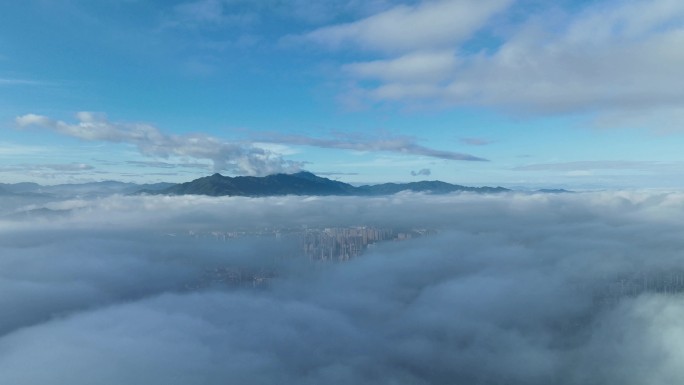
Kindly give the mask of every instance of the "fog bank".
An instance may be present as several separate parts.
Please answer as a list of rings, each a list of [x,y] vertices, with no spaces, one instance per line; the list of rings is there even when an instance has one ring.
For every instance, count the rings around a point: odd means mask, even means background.
[[[680,357],[684,343],[683,261],[684,193],[675,192],[607,192],[570,194],[427,195],[406,193],[387,197],[287,197],[263,198],[223,197],[123,197],[31,203],[2,209],[0,234],[0,384],[223,384],[227,383],[350,384],[670,384],[684,380]],[[319,263],[302,256],[301,243],[294,234],[309,229],[353,226],[435,230],[421,238],[377,243],[360,256],[342,263]],[[217,271],[246,272],[266,278],[237,285],[205,281]]]

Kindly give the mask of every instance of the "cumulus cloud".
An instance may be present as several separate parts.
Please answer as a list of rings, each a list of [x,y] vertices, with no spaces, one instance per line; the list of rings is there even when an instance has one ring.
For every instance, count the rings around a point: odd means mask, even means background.
[[[355,84],[347,96],[368,103],[391,101],[406,105],[485,106],[517,114],[541,114],[594,113],[596,126],[647,127],[662,131],[681,130],[682,103],[684,95],[678,82],[679,70],[684,64],[684,56],[679,48],[683,42],[684,3],[674,0],[592,1],[572,11],[565,12],[557,6],[529,9],[525,2],[515,5],[507,15],[498,18],[497,28],[486,23],[497,11],[509,6],[508,2],[426,1],[414,6],[402,5],[356,22],[312,30],[307,39],[328,46],[348,45],[378,56],[374,59],[342,64],[342,70]],[[477,30],[491,37],[487,46],[474,51],[467,41]],[[453,22],[462,18],[471,21],[465,23]]]
[[[461,70],[454,73],[457,78],[443,89],[445,97],[457,103],[506,106],[540,112],[557,112],[614,109],[626,110],[677,105],[683,96],[671,82],[675,72],[684,62],[684,57],[674,48],[682,42],[681,25],[684,8],[681,3],[669,0],[621,2],[618,7],[600,3],[562,21],[560,31],[556,20],[531,22],[508,39],[491,55],[469,56]]]
[[[77,113],[78,124],[71,124],[35,114],[29,114],[17,117],[15,122],[21,127],[29,127],[33,126],[51,129],[61,134],[89,141],[104,141],[134,145],[143,155],[160,158],[181,157],[211,160],[215,171],[227,171],[250,175],[261,175],[298,170],[300,165],[262,148],[240,143],[225,142],[213,137],[201,134],[184,135],[182,136],[165,134],[152,125],[141,123],[125,123],[111,122],[104,116],[88,112]]]
[[[449,160],[480,161],[486,161],[488,160],[468,154],[450,151],[434,149],[418,144],[414,138],[405,136],[387,136],[376,138],[366,136],[337,134],[332,138],[320,138],[290,134],[288,135],[278,134],[261,135],[258,139],[264,142],[273,142],[285,144],[311,146],[325,148],[342,149],[358,151],[376,151],[432,157]]]
[[[7,310],[0,319],[0,383],[118,384],[123,383],[170,384],[204,383],[392,384],[584,384],[588,383],[667,384],[684,380],[680,363],[684,280],[681,263],[684,198],[683,193],[608,192],[571,194],[424,195],[402,194],[386,197],[283,197],[269,198],[219,197],[112,197],[94,200],[67,200],[34,206],[70,212],[52,219],[0,219],[0,305]],[[253,236],[224,240],[196,234],[253,229],[365,225],[369,226],[436,229],[439,233],[410,241],[381,243],[364,255],[342,264],[314,264],[296,255],[300,246],[286,237]],[[273,270],[277,276],[267,285],[257,287],[193,286],[204,273],[225,267]]]

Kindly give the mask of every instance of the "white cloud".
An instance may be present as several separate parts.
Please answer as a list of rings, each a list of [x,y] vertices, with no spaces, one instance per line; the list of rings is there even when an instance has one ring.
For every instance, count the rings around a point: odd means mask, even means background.
[[[400,5],[355,22],[324,27],[313,31],[302,37],[304,40],[314,42],[335,49],[350,45],[364,49],[388,52],[407,52],[418,50],[441,48],[462,42],[483,25],[493,14],[506,8],[511,1],[507,0],[438,0],[436,1],[424,1],[417,5]]]
[[[61,134],[89,141],[102,141],[131,144],[137,147],[141,154],[148,156],[164,158],[174,157],[185,157],[211,160],[216,171],[224,170],[252,175],[263,175],[278,172],[298,170],[298,164],[285,160],[280,156],[265,149],[245,144],[222,141],[216,138],[200,134],[186,135],[182,136],[165,134],[152,125],[141,123],[121,123],[111,122],[104,116],[88,112],[79,112],[77,115],[78,123],[74,124],[53,120],[47,117],[33,114],[29,114],[17,117],[15,122],[21,127],[27,127],[34,126],[51,129]]]
[[[298,135],[263,134],[250,143],[228,142],[204,134],[180,135],[167,135],[151,124],[110,122],[105,116],[87,112],[77,113],[78,124],[71,124],[35,114],[29,114],[17,117],[15,122],[21,128],[36,127],[51,129],[61,134],[89,141],[102,141],[134,145],[142,155],[157,158],[162,158],[211,160],[215,172],[224,170],[249,175],[263,175],[281,172],[290,172],[298,170],[304,163],[287,160],[282,156],[296,154],[295,149],[289,146],[299,145],[360,151],[384,152],[431,157],[450,160],[486,161],[486,159],[469,154],[431,148],[418,144],[414,138],[398,136],[386,136],[377,138],[339,135],[333,138],[317,138]],[[173,162],[177,165],[196,165],[196,162]],[[172,163],[155,161],[160,166],[168,166]]]
[[[636,27],[642,24],[643,13],[625,6],[615,9],[592,8],[570,19],[561,31],[555,33],[549,30],[558,27],[544,24],[520,30],[491,55],[471,56],[460,70],[454,73],[454,81],[444,89],[444,97],[456,103],[506,106],[540,112],[554,112],[613,109],[646,108],[674,105],[684,97],[672,81],[684,61],[684,57],[677,48],[684,39],[680,23],[672,25],[672,14],[657,20],[658,28],[646,31]],[[680,6],[677,14],[684,18],[684,7]]]
[[[437,82],[449,77],[457,67],[457,61],[454,54],[448,51],[416,52],[412,53],[390,60],[381,60],[366,62],[351,63],[344,66],[343,70],[352,76],[363,79],[381,79],[384,81],[396,81],[396,80],[409,82],[416,81],[433,81]]]
[[[279,154],[284,155],[294,155],[299,153],[299,151],[291,147],[284,144],[275,143],[261,142],[253,142],[252,144],[254,147],[261,148],[268,151]]]
[[[88,201],[54,202],[51,209],[73,209],[71,214],[51,219],[0,220],[0,306],[5,309],[0,326],[0,383],[121,384],[253,383],[342,384],[584,384],[588,383],[665,384],[684,380],[681,361],[684,272],[681,267],[684,197],[683,193],[607,192],[574,194],[426,195],[410,194],[374,198],[344,197],[211,198],[207,197],[113,197]],[[347,226],[363,224],[401,228],[435,228],[441,233],[416,240],[381,244],[365,255],[345,263],[316,265],[296,256],[299,244],[275,237],[244,238],[227,241],[186,236],[188,230],[209,232],[213,230]],[[279,277],[257,289],[216,286],[190,290],[186,287],[204,274],[219,267],[273,269]]]
[[[482,106],[499,109],[515,114],[544,114],[591,113],[597,116],[595,124],[600,126],[647,127],[662,131],[680,130],[681,105],[684,99],[680,81],[680,68],[684,67],[684,53],[678,48],[684,44],[684,3],[673,0],[605,1],[590,3],[571,14],[563,14],[551,6],[534,11],[521,21],[505,20],[503,28],[487,27],[487,32],[499,39],[475,52],[465,46],[468,38],[496,11],[505,7],[506,3],[483,2],[482,13],[468,26],[452,22],[464,28],[462,32],[450,30],[441,24],[457,12],[448,8],[465,6],[463,2],[426,2],[414,7],[403,6],[354,23],[314,31],[307,37],[325,44],[338,45],[348,42],[378,55],[380,59],[343,64],[341,69],[357,84],[349,96],[370,103],[389,101],[407,105]],[[439,13],[438,20],[425,28],[419,27],[424,16],[432,12]]]
[[[469,154],[431,148],[418,144],[413,137],[389,135],[378,137],[373,137],[358,135],[350,135],[338,134],[331,138],[319,138],[300,135],[285,135],[274,133],[258,136],[259,141],[295,145],[299,145],[359,151],[386,152],[430,157],[451,160],[474,161],[487,161],[487,159],[482,158]]]
[[[633,109],[616,109],[602,112],[593,122],[594,127],[602,129],[618,127],[633,128],[649,128],[655,131],[659,134],[667,134],[684,131],[684,108],[665,104],[661,106],[644,109],[635,108]]]

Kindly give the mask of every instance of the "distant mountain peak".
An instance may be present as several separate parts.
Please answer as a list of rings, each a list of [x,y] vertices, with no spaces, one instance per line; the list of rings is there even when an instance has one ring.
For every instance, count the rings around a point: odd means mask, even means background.
[[[304,170],[297,172],[290,175],[303,176],[313,176],[319,178],[314,173]]]
[[[188,182],[179,184],[157,192],[158,194],[181,195],[238,196],[267,196],[300,195],[323,196],[329,195],[350,196],[364,196],[391,195],[403,191],[423,192],[437,194],[464,191],[483,193],[492,193],[509,191],[501,187],[470,187],[451,184],[437,180],[406,183],[389,183],[356,187],[346,183],[318,176],[308,171],[300,171],[292,174],[279,173],[261,177],[245,176],[227,177],[218,173]]]

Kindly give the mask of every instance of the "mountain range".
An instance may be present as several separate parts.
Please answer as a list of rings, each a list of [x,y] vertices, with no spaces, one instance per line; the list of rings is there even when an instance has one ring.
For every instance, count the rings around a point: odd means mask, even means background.
[[[245,176],[229,177],[217,173],[181,184],[166,183],[140,184],[111,181],[53,185],[47,186],[27,182],[10,184],[0,182],[0,195],[5,199],[48,199],[71,197],[89,198],[106,196],[115,194],[132,195],[146,194],[151,195],[175,195],[246,196],[259,197],[285,195],[300,195],[323,196],[328,195],[351,196],[371,196],[390,195],[405,191],[441,194],[456,192],[495,193],[512,191],[502,187],[474,187],[452,184],[436,180],[405,183],[390,183],[356,186],[346,183],[318,176],[310,172],[303,171],[291,174],[275,174],[262,177]],[[543,193],[567,193],[567,190],[546,189],[536,191]]]
[[[153,194],[176,195],[242,196],[310,195],[332,195],[365,196],[390,195],[403,191],[423,192],[437,194],[464,191],[482,193],[497,193],[511,190],[501,187],[472,187],[457,185],[439,181],[425,181],[399,184],[391,183],[357,186],[317,176],[309,172],[303,171],[292,174],[275,174],[263,177],[242,176],[232,177],[224,176],[218,173],[188,182],[175,185],[164,189],[153,190],[142,190],[141,193]]]
[[[152,191],[166,189],[176,184],[170,183],[138,184],[114,181],[104,181],[100,182],[94,182],[74,184],[42,185],[35,183],[25,182],[10,184],[4,183],[0,183],[0,196],[35,197],[71,197],[75,196],[84,197],[94,197],[111,195],[116,194],[130,194],[135,193],[141,190]]]

